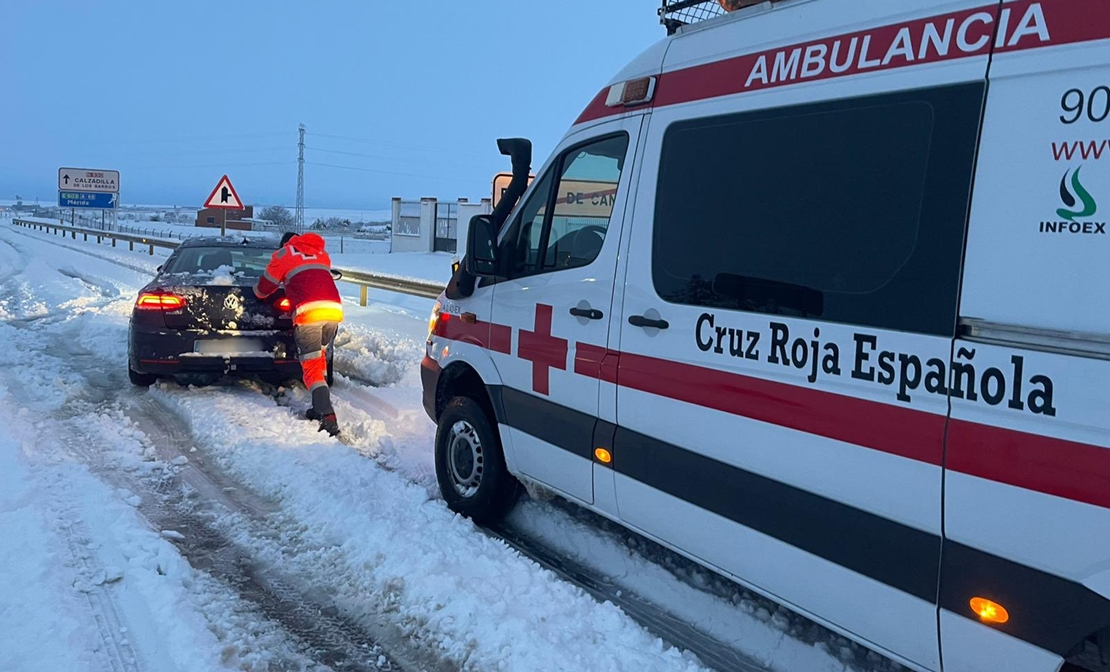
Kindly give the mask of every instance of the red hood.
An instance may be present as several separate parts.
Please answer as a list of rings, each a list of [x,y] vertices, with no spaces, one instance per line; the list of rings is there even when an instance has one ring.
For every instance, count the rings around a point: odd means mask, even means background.
[[[322,237],[314,233],[305,233],[292,238],[289,242],[296,250],[310,254],[316,254],[325,251],[325,242]]]

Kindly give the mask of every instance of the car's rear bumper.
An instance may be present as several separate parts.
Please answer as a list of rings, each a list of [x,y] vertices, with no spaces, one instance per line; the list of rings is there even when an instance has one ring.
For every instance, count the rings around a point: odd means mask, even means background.
[[[129,354],[131,368],[139,373],[161,375],[200,373],[238,374],[278,372],[294,377],[300,377],[301,371],[292,332],[244,332],[234,335],[213,335],[194,332],[170,330],[132,330],[130,335]],[[231,339],[236,337],[255,339],[262,342],[263,348],[258,352],[267,354],[250,353],[231,355],[200,355],[195,352],[197,340],[214,340]]]
[[[433,421],[437,421],[436,414],[436,396],[439,380],[442,370],[438,362],[430,357],[425,356],[421,364],[421,378],[423,394],[423,405],[426,412]]]
[[[266,373],[276,372],[288,375],[292,380],[303,376],[298,360],[276,360],[271,358],[234,356],[219,358],[212,356],[201,357],[189,356],[176,359],[140,359],[132,361],[131,366],[138,373],[159,375],[196,374],[208,373],[233,375],[237,374]]]

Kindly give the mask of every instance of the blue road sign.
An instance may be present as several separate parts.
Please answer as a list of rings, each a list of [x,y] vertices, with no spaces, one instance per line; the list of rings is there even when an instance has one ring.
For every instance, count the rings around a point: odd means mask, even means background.
[[[65,208],[111,209],[117,208],[118,194],[112,193],[77,192],[65,191],[59,191],[59,206]]]

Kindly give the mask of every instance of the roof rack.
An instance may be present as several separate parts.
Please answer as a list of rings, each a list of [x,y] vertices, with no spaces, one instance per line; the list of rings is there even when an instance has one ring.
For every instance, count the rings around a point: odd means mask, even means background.
[[[658,12],[661,24],[665,26],[669,35],[673,35],[680,27],[711,19],[748,6],[759,4],[766,0],[662,0],[662,5]]]

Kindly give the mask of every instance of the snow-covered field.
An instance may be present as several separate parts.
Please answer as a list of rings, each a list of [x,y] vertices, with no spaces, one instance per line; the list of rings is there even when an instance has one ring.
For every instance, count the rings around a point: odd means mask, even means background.
[[[703,661],[650,633],[617,606],[599,600],[446,509],[437,492],[431,450],[435,428],[420,408],[419,372],[430,301],[372,291],[372,306],[359,308],[354,287],[343,286],[349,314],[337,343],[336,407],[348,441],[328,440],[300,417],[310,401],[302,388],[276,389],[250,381],[200,388],[161,382],[148,391],[130,387],[126,377],[126,335],[131,303],[162,259],[0,224],[0,627],[0,670],[289,670],[314,669],[577,670],[700,670]],[[553,502],[526,498],[507,524],[735,649],[746,666],[794,672],[894,669],[858,648],[643,540]],[[376,264],[368,270],[446,280],[450,255],[379,255],[396,265]]]

